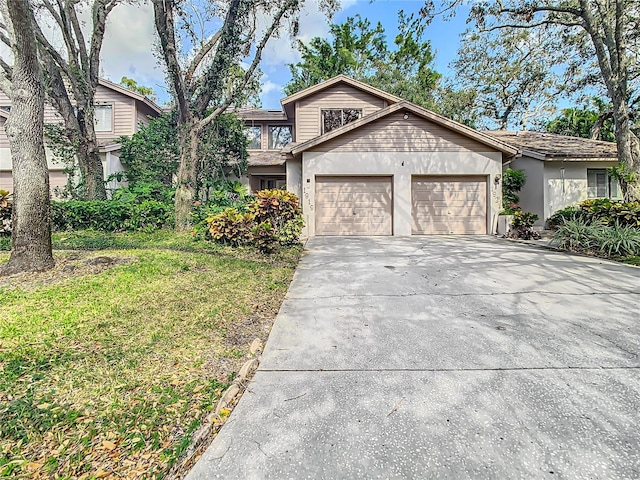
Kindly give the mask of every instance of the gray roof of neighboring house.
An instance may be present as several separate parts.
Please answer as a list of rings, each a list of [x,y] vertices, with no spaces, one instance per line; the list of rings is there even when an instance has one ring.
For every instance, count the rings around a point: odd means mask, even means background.
[[[268,120],[286,121],[287,117],[285,113],[281,110],[267,110],[251,108],[243,108],[235,111],[236,114],[241,118],[245,120],[263,120],[270,121]]]
[[[278,150],[276,151],[249,151],[249,156],[248,161],[250,166],[267,166],[284,165],[286,161],[286,157]]]
[[[483,132],[520,149],[522,154],[528,156],[542,160],[547,160],[600,161],[604,160],[613,161],[617,159],[617,147],[615,143],[599,141],[578,137],[566,136],[555,134],[530,131],[507,131],[498,130]]]

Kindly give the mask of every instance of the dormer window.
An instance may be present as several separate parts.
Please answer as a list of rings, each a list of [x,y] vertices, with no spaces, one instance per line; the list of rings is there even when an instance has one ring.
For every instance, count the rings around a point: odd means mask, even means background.
[[[321,111],[322,130],[321,133],[323,134],[347,124],[356,120],[362,117],[362,109],[327,109]]]
[[[261,149],[261,126],[251,126],[246,128],[246,134],[248,141],[247,149]]]
[[[278,125],[276,126],[272,125],[268,127],[268,137],[269,149],[278,149],[282,148],[293,140],[292,131],[292,125]]]

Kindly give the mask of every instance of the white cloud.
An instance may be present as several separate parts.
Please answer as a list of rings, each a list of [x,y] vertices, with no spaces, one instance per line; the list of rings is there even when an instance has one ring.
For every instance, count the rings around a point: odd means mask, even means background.
[[[130,4],[121,3],[112,12],[108,20],[101,56],[101,67],[105,77],[118,83],[123,75],[132,78],[142,85],[152,87],[162,99],[167,95],[162,92],[165,88],[165,79],[164,70],[154,54],[156,47],[156,38],[153,14],[153,9],[150,3]]]

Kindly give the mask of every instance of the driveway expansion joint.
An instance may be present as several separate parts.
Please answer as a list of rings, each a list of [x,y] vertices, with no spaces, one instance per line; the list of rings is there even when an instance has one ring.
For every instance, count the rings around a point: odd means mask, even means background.
[[[365,373],[369,372],[373,373],[382,372],[487,372],[499,372],[503,371],[507,372],[530,371],[577,371],[622,370],[633,370],[640,369],[640,365],[634,365],[630,366],[596,366],[588,367],[578,366],[574,367],[570,366],[558,367],[514,367],[460,368],[417,368],[413,369],[409,368],[386,369],[382,368],[372,369],[350,369],[346,368],[342,369],[337,368],[317,369],[259,369],[259,372],[270,373],[280,373],[303,372],[307,373],[338,372],[360,372]]]
[[[394,297],[401,298],[405,297],[422,296],[462,297],[475,297],[498,296],[520,295],[533,294],[547,295],[568,296],[587,296],[604,295],[608,296],[615,295],[640,295],[640,292],[628,291],[594,292],[558,292],[535,290],[529,290],[531,291],[501,292],[459,293],[433,292],[417,292],[402,294],[353,294],[341,295],[319,296],[306,297],[298,296],[287,296],[287,299],[294,300],[334,299],[353,298],[388,297]]]

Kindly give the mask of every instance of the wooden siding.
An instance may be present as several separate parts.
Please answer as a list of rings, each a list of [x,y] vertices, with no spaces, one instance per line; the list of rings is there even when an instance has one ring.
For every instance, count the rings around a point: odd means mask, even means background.
[[[110,132],[95,132],[100,143],[104,143],[107,140],[115,139],[123,135],[130,135],[135,133],[137,120],[136,117],[136,111],[135,100],[120,93],[99,85],[97,89],[94,103],[97,105],[102,104],[113,104],[113,130]]]
[[[310,149],[312,151],[326,152],[335,151],[361,151],[365,152],[414,151],[430,152],[434,151],[449,152],[467,151],[480,152],[496,151],[490,147],[454,131],[430,121],[421,118],[413,114],[409,115],[408,120],[403,118],[404,112],[400,111],[370,123]]]
[[[334,109],[343,108],[362,109],[365,116],[383,108],[386,106],[385,100],[350,86],[342,84],[338,84],[307,98],[305,98],[296,103],[296,113],[297,119],[295,137],[297,142],[303,142],[320,135],[321,113],[321,109]]]
[[[9,148],[9,143],[5,128],[6,119],[4,118],[0,118],[0,148]]]

